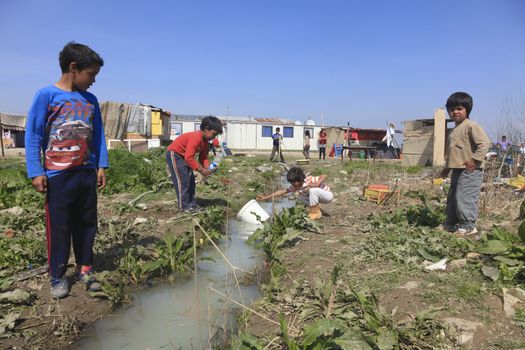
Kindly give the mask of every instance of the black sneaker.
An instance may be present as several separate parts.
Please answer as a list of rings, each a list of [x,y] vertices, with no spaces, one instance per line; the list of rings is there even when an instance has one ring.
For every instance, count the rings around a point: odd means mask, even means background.
[[[85,285],[85,289],[90,292],[97,292],[101,290],[101,286],[100,282],[97,281],[95,277],[91,271],[87,271],[89,272],[80,272],[76,274],[75,275],[75,280],[79,282],[81,282]]]
[[[192,207],[182,210],[182,212],[193,215],[201,213],[205,211],[205,209],[204,208],[197,205],[193,207]]]

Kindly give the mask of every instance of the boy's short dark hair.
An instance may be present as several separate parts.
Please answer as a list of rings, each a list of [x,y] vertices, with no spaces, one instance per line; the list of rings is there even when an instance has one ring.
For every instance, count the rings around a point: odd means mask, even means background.
[[[97,66],[102,67],[104,63],[103,59],[93,50],[88,46],[71,41],[65,45],[59,55],[59,61],[62,73],[69,73],[69,65],[73,62],[75,62],[79,71],[90,66]]]
[[[290,183],[298,182],[299,181],[303,182],[305,180],[306,176],[304,172],[301,168],[297,167],[291,167],[287,173],[287,181]]]
[[[276,127],[276,131],[280,131],[280,127]]]
[[[465,108],[467,113],[467,118],[468,118],[472,109],[473,105],[473,101],[472,97],[468,94],[464,92],[455,92],[457,93],[453,93],[447,100],[446,105],[447,112],[448,111],[455,107],[460,106]]]
[[[212,116],[208,116],[208,117],[203,118],[200,125],[200,129],[201,131],[205,131],[205,129],[213,130],[217,132],[217,134],[222,134],[223,131],[221,121],[216,117]]]

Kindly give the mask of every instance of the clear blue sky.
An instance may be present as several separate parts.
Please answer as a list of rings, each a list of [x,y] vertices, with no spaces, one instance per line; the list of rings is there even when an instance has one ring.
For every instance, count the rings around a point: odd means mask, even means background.
[[[178,114],[205,114],[224,115],[228,106],[230,115],[245,115],[306,120],[310,115],[318,124],[322,113],[326,124],[362,127],[383,127],[386,120],[398,122],[433,115],[434,108],[443,106],[449,94],[456,91],[467,91],[474,97],[473,118],[489,129],[501,115],[502,106],[506,97],[525,95],[525,0],[467,0],[288,1],[284,0],[190,1],[84,1],[0,0],[0,111],[26,114],[35,90],[58,80],[60,73],[57,57],[64,44],[71,40],[86,44],[99,52],[106,62],[91,90],[99,99],[152,104]]]

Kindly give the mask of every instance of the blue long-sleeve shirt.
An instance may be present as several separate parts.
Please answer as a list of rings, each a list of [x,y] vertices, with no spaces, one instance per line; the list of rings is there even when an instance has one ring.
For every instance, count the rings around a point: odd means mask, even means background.
[[[30,178],[44,175],[51,177],[72,169],[85,168],[108,168],[109,164],[104,132],[99,105],[96,97],[91,93],[84,91],[65,91],[55,86],[51,85],[40,90],[36,93],[27,117],[25,139],[27,172]],[[45,160],[42,163],[42,152]]]

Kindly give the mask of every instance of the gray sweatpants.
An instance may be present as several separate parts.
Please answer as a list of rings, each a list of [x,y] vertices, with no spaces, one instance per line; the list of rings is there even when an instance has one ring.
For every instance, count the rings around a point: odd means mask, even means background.
[[[460,228],[470,230],[475,227],[478,216],[478,202],[480,195],[480,191],[483,179],[483,171],[479,169],[469,172],[464,169],[453,169],[451,180],[451,184],[447,199],[446,212],[447,217],[446,224],[450,226],[458,225]]]
[[[309,196],[299,195],[298,198],[300,200],[307,205],[311,206],[315,206],[319,204],[320,203],[329,203],[334,199],[334,195],[331,191],[327,191],[320,188],[311,188],[309,191]]]

